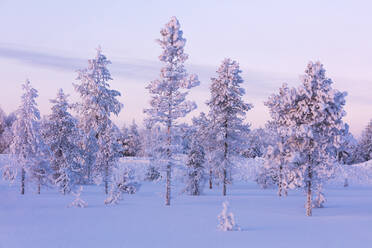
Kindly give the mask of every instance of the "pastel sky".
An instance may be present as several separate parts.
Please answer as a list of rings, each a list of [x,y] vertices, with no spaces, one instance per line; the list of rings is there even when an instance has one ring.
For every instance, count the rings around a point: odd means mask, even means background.
[[[297,86],[308,62],[320,60],[327,70],[327,76],[333,79],[335,88],[348,93],[345,109],[347,113],[345,120],[350,124],[352,133],[357,136],[372,117],[372,17],[372,1],[248,1],[240,0],[220,1],[216,0],[190,1],[86,1],[68,0],[60,1],[36,0],[28,1],[0,0],[0,106],[7,113],[15,110],[20,103],[21,85],[27,77],[39,92],[38,103],[42,114],[50,113],[49,99],[54,98],[59,88],[71,95],[70,102],[79,100],[72,86],[77,75],[76,70],[85,67],[88,59],[95,55],[95,49],[99,44],[107,56],[113,63],[110,67],[114,80],[110,84],[122,93],[121,100],[125,106],[121,114],[115,120],[119,125],[130,123],[133,118],[140,124],[143,118],[142,109],[148,106],[149,96],[144,87],[159,75],[160,63],[157,58],[161,51],[155,40],[160,37],[159,31],[172,15],[178,18],[187,40],[186,51],[189,55],[187,66],[188,72],[198,74],[202,84],[190,93],[189,99],[196,101],[199,107],[195,113],[207,110],[205,103],[209,96],[210,79],[223,59],[229,57],[239,62],[245,79],[246,101],[254,104],[254,109],[248,113],[247,120],[254,127],[263,126],[270,116],[263,102],[285,82],[292,86]]]

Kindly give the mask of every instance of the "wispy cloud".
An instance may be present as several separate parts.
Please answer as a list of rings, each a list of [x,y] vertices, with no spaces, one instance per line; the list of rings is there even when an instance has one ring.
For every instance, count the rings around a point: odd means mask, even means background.
[[[36,49],[29,48],[11,44],[0,43],[0,57],[7,59],[15,60],[32,66],[48,68],[55,70],[59,70],[73,72],[86,66],[88,58],[80,58],[69,56],[62,56],[49,51],[41,52]],[[264,72],[248,69],[243,67],[243,77],[246,82],[244,86],[248,96],[264,100],[272,93],[276,92],[282,83],[286,82],[292,85],[297,85],[299,82],[298,76],[290,76],[273,72]],[[154,79],[158,76],[161,65],[158,61],[145,60],[116,57],[112,61],[110,68],[114,78],[126,78],[141,82],[147,82]],[[189,72],[198,74],[203,86],[197,88],[198,91],[206,91],[210,82],[210,78],[216,76],[216,72],[219,62],[215,66],[188,64],[187,68]],[[355,102],[366,104],[370,102],[370,97],[358,91],[351,96],[349,94],[349,99]],[[354,80],[340,78],[339,81],[343,85],[351,85],[348,83]],[[370,85],[366,82],[359,82],[365,85]]]
[[[43,52],[37,50],[11,44],[0,43],[0,57],[17,61],[28,64],[32,66],[49,68],[53,70],[71,71],[75,71],[86,66],[87,60],[89,58],[80,58],[69,56],[65,56],[57,55],[57,53]],[[116,77],[128,78],[140,81],[150,81],[158,76],[161,65],[158,61],[118,58],[112,59],[111,72]],[[250,92],[257,96],[266,95],[274,89],[281,83],[293,79],[273,73],[259,72],[243,68],[243,76],[247,83],[246,84]],[[211,77],[215,76],[219,62],[217,62],[215,67],[203,65],[187,65],[188,71],[198,74],[203,84],[200,90],[206,90]]]

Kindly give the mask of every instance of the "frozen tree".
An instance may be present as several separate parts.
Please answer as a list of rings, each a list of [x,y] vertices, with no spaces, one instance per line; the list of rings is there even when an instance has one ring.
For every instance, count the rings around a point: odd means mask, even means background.
[[[245,157],[250,158],[262,157],[265,155],[268,148],[276,139],[276,132],[267,127],[263,128],[259,128],[251,130],[247,136],[246,142],[247,144],[247,148],[243,151],[242,155]]]
[[[6,115],[4,111],[0,108],[0,154],[5,152],[6,146],[6,141],[4,135],[6,128],[7,130],[6,119]]]
[[[134,155],[132,156],[138,156],[139,152],[140,154],[141,146],[141,142],[137,124],[136,125],[135,120],[133,120],[131,125],[129,127],[129,141],[130,153]]]
[[[128,168],[124,166],[115,166],[113,169],[112,178],[111,180],[112,182],[109,194],[108,195],[104,202],[106,205],[113,204],[118,204],[121,199],[122,201],[122,195],[125,193],[129,194],[133,194],[137,192],[140,186],[140,185],[137,181],[134,176],[135,171],[131,168]]]
[[[109,81],[112,80],[111,75],[107,67],[111,63],[98,47],[96,57],[88,61],[88,68],[79,71],[77,79],[81,82],[74,85],[75,89],[79,94],[81,99],[80,103],[76,104],[76,109],[80,115],[79,126],[84,132],[82,147],[85,153],[85,165],[87,172],[88,182],[91,181],[92,174],[99,177],[103,176],[105,183],[105,192],[108,193],[108,189],[109,167],[112,161],[112,156],[105,156],[112,151],[111,147],[105,147],[108,143],[113,142],[109,136],[112,134],[113,126],[111,119],[110,121],[111,114],[118,115],[123,105],[116,99],[121,95],[118,91],[110,89]],[[96,160],[99,156],[99,161]]]
[[[292,157],[290,139],[291,138],[290,127],[287,122],[287,112],[296,107],[296,101],[293,99],[298,95],[294,88],[290,89],[285,83],[279,90],[279,94],[271,96],[265,104],[269,109],[272,120],[271,123],[271,130],[276,138],[272,145],[269,146],[265,155],[264,173],[267,179],[268,185],[271,182],[278,185],[278,196],[287,195],[287,189],[292,186],[297,186],[293,182],[296,176],[292,167]]]
[[[122,148],[118,140],[120,136],[120,132],[118,128],[110,121],[110,126],[106,126],[104,130],[100,132],[98,142],[99,149],[97,153],[96,163],[96,167],[95,171],[100,176],[97,178],[101,179],[102,177],[105,187],[105,193],[108,194],[108,190],[110,177],[112,169],[118,162],[118,160],[122,153]]]
[[[78,145],[79,140],[81,135],[77,126],[77,121],[68,111],[71,106],[67,101],[67,97],[64,93],[62,89],[60,89],[57,94],[57,98],[49,101],[54,105],[51,107],[52,113],[48,116],[46,121],[44,122],[42,130],[45,142],[49,145],[51,151],[50,162],[52,168],[54,172],[53,177],[54,182],[60,189],[63,194],[70,192],[80,180],[83,155],[81,150]]]
[[[213,120],[213,126],[211,132],[215,138],[216,146],[214,153],[215,169],[214,168],[215,176],[223,183],[223,195],[226,195],[226,186],[229,182],[231,167],[231,157],[240,154],[242,148],[244,148],[244,138],[249,131],[249,125],[244,123],[243,122],[246,112],[252,108],[252,105],[244,102],[242,97],[245,93],[245,91],[240,85],[244,82],[240,75],[242,71],[241,71],[237,62],[230,59],[225,59],[217,71],[217,77],[212,79],[212,83],[210,87],[211,98],[207,103],[210,109],[209,114],[209,118]]]
[[[199,143],[197,133],[195,133],[192,138],[190,149],[188,155],[186,164],[187,168],[186,185],[185,191],[191,195],[201,195],[205,179],[203,163],[205,162],[205,156],[204,149]]]
[[[141,144],[140,135],[138,129],[138,127],[134,120],[133,120],[132,124],[128,128],[124,125],[121,130],[121,135],[120,140],[122,144],[123,150],[123,155],[126,156],[137,156],[140,154],[141,150]]]
[[[372,119],[371,119],[364,131],[363,130],[362,135],[359,141],[357,151],[359,159],[362,162],[367,161],[372,159]]]
[[[145,120],[144,122],[145,126],[143,146],[143,152],[144,156],[149,158],[150,163],[146,175],[146,180],[153,181],[161,179],[160,169],[158,165],[157,160],[161,159],[164,155],[164,140],[165,136],[162,131],[160,127],[157,125],[154,126],[154,122]]]
[[[229,212],[229,203],[226,201],[222,203],[223,208],[222,212],[218,215],[219,225],[218,224],[218,229],[222,231],[240,231],[240,227],[236,224],[235,219],[233,213]]]
[[[316,191],[316,197],[313,202],[313,208],[322,208],[324,207],[323,203],[324,204],[326,200],[322,190],[322,185],[320,184],[318,184]]]
[[[157,40],[164,52],[158,57],[164,65],[161,70],[160,78],[151,82],[147,87],[151,95],[150,108],[143,111],[148,115],[148,119],[154,122],[163,124],[167,128],[166,141],[166,157],[167,162],[166,169],[166,197],[165,204],[170,206],[171,190],[171,182],[172,152],[173,136],[174,138],[173,130],[178,119],[184,117],[190,112],[196,108],[196,104],[185,100],[188,93],[186,90],[199,85],[199,81],[196,75],[189,76],[186,71],[184,64],[188,57],[184,52],[186,41],[180,28],[180,25],[176,17],[172,17],[171,19],[160,32],[162,38]]]
[[[33,89],[28,79],[22,86],[24,93],[22,96],[21,104],[16,113],[17,118],[12,127],[14,136],[10,149],[11,154],[15,154],[17,165],[16,171],[21,170],[21,194],[25,194],[26,171],[30,176],[30,180],[36,179],[38,184],[38,193],[40,193],[40,185],[42,184],[42,180],[47,176],[47,166],[44,162],[44,158],[46,149],[43,145],[39,132],[39,126],[40,114],[35,99],[38,95],[37,90]]]
[[[334,164],[337,160],[337,153],[346,127],[342,120],[345,114],[344,107],[346,93],[331,88],[332,80],[326,77],[324,68],[320,62],[314,63],[310,62],[302,79],[302,84],[296,89],[288,89],[285,85],[280,91],[279,95],[273,95],[268,101],[272,118],[278,122],[284,139],[282,143],[285,153],[277,158],[289,157],[288,162],[284,160],[284,164],[290,164],[291,168],[290,171],[295,174],[295,184],[304,187],[307,194],[306,211],[307,216],[312,216],[312,196],[313,190],[333,176],[335,168]]]
[[[0,108],[0,153],[7,153],[9,152],[9,148],[13,138],[12,127],[13,124],[16,119],[16,115],[15,113],[11,113],[7,116]]]
[[[81,199],[81,194],[83,190],[83,186],[80,186],[78,190],[76,192],[72,192],[72,193],[75,197],[74,201],[70,203],[68,207],[75,207],[84,208],[88,206],[88,205],[85,201]]]
[[[212,189],[213,185],[213,172],[214,166],[213,153],[216,149],[215,136],[213,132],[213,123],[204,112],[201,112],[199,116],[193,118],[193,125],[196,129],[196,134],[199,142],[202,146],[205,154],[205,161],[204,166],[207,171],[209,188]]]

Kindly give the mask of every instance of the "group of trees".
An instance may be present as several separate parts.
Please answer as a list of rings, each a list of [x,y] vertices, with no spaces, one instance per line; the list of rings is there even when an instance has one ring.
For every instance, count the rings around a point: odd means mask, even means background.
[[[119,141],[121,137],[119,130],[110,118],[112,114],[118,115],[123,105],[116,98],[121,95],[118,91],[110,89],[108,81],[112,79],[106,65],[111,64],[98,48],[96,57],[88,62],[88,68],[79,71],[77,79],[79,83],[75,84],[75,90],[79,93],[81,101],[74,104],[69,104],[67,98],[62,89],[58,90],[57,97],[51,101],[52,105],[51,114],[41,119],[36,100],[38,93],[27,80],[23,87],[24,92],[20,106],[15,113],[16,117],[7,136],[3,137],[6,131],[4,131],[2,137],[10,143],[6,151],[11,154],[16,162],[6,167],[3,173],[10,179],[15,179],[18,173],[21,172],[21,194],[25,193],[25,180],[37,182],[39,194],[41,185],[48,183],[52,183],[58,186],[64,194],[70,192],[78,183],[91,183],[96,180],[103,180],[107,194],[110,177],[110,172],[123,151]],[[72,108],[78,115],[74,117],[70,112]]]
[[[200,84],[197,75],[187,73],[184,64],[188,57],[184,50],[186,42],[178,20],[174,16],[160,32],[162,38],[157,41],[163,50],[159,58],[163,65],[159,78],[149,83],[146,88],[151,94],[150,106],[143,111],[147,116],[142,129],[134,122],[128,127],[118,128],[111,120],[111,115],[118,115],[123,106],[118,100],[120,93],[110,88],[111,75],[108,69],[110,63],[99,47],[95,58],[88,61],[88,67],[78,71],[77,83],[73,85],[81,100],[71,105],[62,89],[58,90],[57,97],[52,100],[51,114],[41,119],[35,99],[39,96],[28,80],[23,86],[22,103],[16,112],[7,116],[0,110],[0,152],[13,154],[16,162],[2,172],[8,178],[15,179],[20,171],[21,193],[25,193],[26,178],[37,183],[39,194],[41,185],[52,182],[65,194],[71,192],[76,185],[103,182],[106,194],[108,193],[113,170],[118,171],[116,167],[119,156],[143,156],[158,162],[150,164],[146,178],[153,180],[163,177],[166,183],[165,205],[171,205],[172,170],[179,154],[185,155],[185,191],[192,195],[200,195],[207,181],[210,189],[215,184],[222,185],[222,194],[227,195],[227,185],[231,183],[235,157],[265,157],[266,162],[257,181],[264,186],[277,184],[279,196],[286,195],[288,189],[302,187],[307,193],[307,215],[311,215],[313,195],[323,196],[321,190],[324,183],[333,176],[335,163],[348,164],[370,160],[372,155],[372,120],[357,143],[343,121],[346,93],[332,89],[332,80],[326,77],[323,65],[318,62],[308,64],[301,84],[296,88],[290,88],[285,84],[264,103],[270,109],[271,119],[264,128],[250,130],[250,126],[245,120],[245,115],[253,106],[242,99],[245,93],[242,84],[241,70],[237,62],[228,58],[223,60],[210,84],[210,98],[206,103],[209,108],[208,113],[201,113],[193,119],[190,125],[182,122],[183,118],[197,107],[195,103],[185,99],[189,91]]]

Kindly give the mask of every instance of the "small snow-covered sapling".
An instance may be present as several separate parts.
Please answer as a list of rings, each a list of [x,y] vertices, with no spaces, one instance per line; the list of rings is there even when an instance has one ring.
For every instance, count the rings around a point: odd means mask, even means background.
[[[78,207],[83,208],[87,207],[87,203],[83,200],[80,197],[81,193],[83,189],[83,186],[80,186],[80,187],[75,194],[74,192],[71,193],[75,196],[75,200],[74,201],[70,203],[68,207]]]
[[[222,203],[223,207],[223,208],[222,212],[218,215],[219,225],[218,224],[218,229],[222,231],[239,231],[241,230],[239,226],[236,224],[235,219],[233,213],[227,211],[230,209],[228,209],[229,203],[226,201]]]

